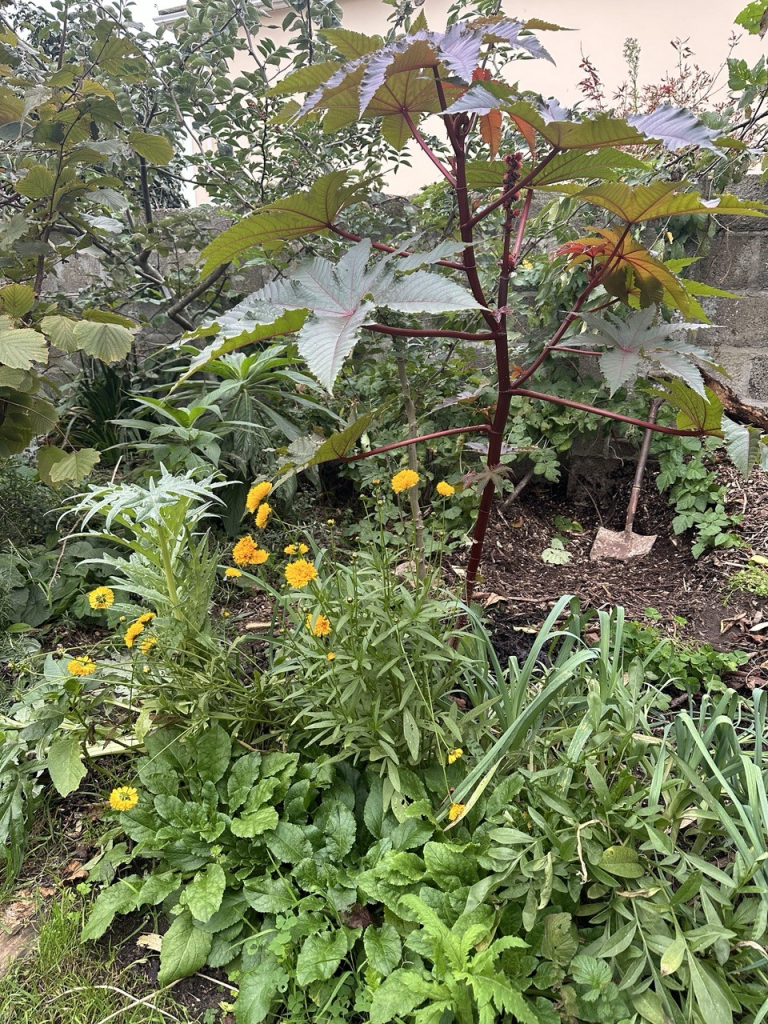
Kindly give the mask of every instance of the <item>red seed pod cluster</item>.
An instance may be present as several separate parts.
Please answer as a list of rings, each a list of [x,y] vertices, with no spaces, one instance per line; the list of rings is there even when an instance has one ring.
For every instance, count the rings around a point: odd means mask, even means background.
[[[503,192],[506,193],[513,189],[520,176],[520,172],[523,161],[523,155],[520,151],[513,154],[508,154],[504,157],[505,169],[503,180]],[[504,205],[508,207],[512,201],[513,197],[509,196]]]

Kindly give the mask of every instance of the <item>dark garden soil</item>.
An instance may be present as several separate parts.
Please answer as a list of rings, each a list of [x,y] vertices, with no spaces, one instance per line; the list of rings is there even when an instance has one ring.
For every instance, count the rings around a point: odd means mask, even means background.
[[[746,482],[731,467],[722,467],[721,474],[728,487],[727,511],[744,514],[740,530],[744,548],[711,550],[695,560],[689,537],[675,537],[672,527],[673,510],[652,485],[643,488],[633,531],[641,535],[658,535],[649,555],[627,561],[590,560],[590,552],[598,527],[622,531],[631,482],[618,480],[614,495],[596,502],[585,488],[576,488],[567,500],[547,487],[528,487],[514,503],[499,506],[490,525],[477,599],[486,606],[497,649],[502,655],[525,654],[532,643],[531,627],[541,623],[559,596],[569,593],[581,598],[583,608],[606,609],[619,604],[625,608],[628,619],[644,619],[646,609],[655,609],[662,617],[654,624],[681,639],[710,644],[719,650],[742,649],[751,655],[749,664],[727,681],[735,687],[768,685],[768,602],[730,588],[727,582],[734,572],[745,567],[752,553],[768,554],[768,477],[759,473]],[[567,564],[549,564],[541,558],[556,533],[566,538],[565,548],[571,557]],[[555,518],[566,516],[581,526],[583,531],[558,529]],[[449,560],[460,571],[464,558]]]

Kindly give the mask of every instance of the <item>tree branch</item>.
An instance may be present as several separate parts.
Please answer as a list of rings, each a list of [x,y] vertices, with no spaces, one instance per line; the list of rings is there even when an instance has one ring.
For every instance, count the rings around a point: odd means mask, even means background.
[[[349,462],[357,461],[410,445],[435,439],[462,434],[477,432],[490,433],[490,427],[486,424],[472,425],[466,427],[452,428],[388,444],[354,456],[338,456],[340,461]]]

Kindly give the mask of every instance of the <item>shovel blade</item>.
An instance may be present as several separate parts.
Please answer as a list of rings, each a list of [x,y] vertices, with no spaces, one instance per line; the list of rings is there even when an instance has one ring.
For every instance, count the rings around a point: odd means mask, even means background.
[[[600,526],[590,553],[590,560],[611,559],[627,561],[631,559],[642,557],[649,553],[655,542],[657,535],[643,536],[631,533],[611,531]]]

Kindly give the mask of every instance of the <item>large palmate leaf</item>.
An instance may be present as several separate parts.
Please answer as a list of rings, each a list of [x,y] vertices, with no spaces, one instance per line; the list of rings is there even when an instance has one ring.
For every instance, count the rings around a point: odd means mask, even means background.
[[[558,155],[539,171],[532,182],[534,188],[582,178],[611,180],[627,169],[647,169],[648,165],[628,153],[618,150],[608,149],[594,153],[585,153],[579,150],[569,150]]]
[[[340,210],[355,200],[360,193],[360,186],[347,185],[348,171],[332,171],[318,179],[309,190],[265,206],[253,214],[234,224],[206,246],[201,255],[205,262],[202,273],[208,273],[223,263],[227,262],[254,246],[276,248],[288,240],[327,230]]]
[[[453,103],[447,113],[471,112],[483,115],[494,109],[508,113],[518,124],[523,123],[534,129],[553,146],[565,150],[577,149],[589,150],[607,147],[646,145],[650,142],[659,142],[668,149],[676,151],[686,146],[695,146],[717,150],[716,133],[707,127],[691,112],[683,108],[664,106],[647,115],[633,115],[624,119],[601,113],[582,120],[563,118],[564,108],[547,105],[538,110],[529,103],[520,100],[516,91],[502,83],[486,83],[474,86]]]
[[[744,477],[748,477],[751,471],[760,461],[761,451],[764,447],[761,443],[761,433],[758,428],[737,423],[723,414],[721,425],[729,457],[736,467]]]
[[[701,431],[702,433],[717,434],[721,432],[723,413],[723,406],[718,396],[710,388],[705,387],[703,396],[692,390],[682,381],[675,378],[663,382],[663,386],[652,392],[662,398],[678,410],[676,421],[680,429]]]
[[[621,182],[607,182],[574,193],[574,198],[602,207],[628,223],[637,223],[656,218],[687,214],[734,215],[761,217],[765,216],[765,205],[759,202],[741,200],[729,194],[705,201],[697,192],[680,191],[680,182],[656,182],[650,185],[628,185]]]
[[[600,368],[612,395],[622,386],[630,382],[644,372],[651,372],[653,364],[675,377],[679,377],[704,398],[705,390],[700,371],[692,361],[693,357],[707,359],[706,353],[685,339],[670,337],[681,332],[680,324],[655,323],[657,310],[653,305],[645,309],[631,312],[625,321],[610,313],[601,316],[585,313],[581,317],[594,334],[590,336],[590,344],[603,344],[607,347],[600,357]],[[693,326],[702,328],[707,325],[685,325],[688,331]]]
[[[326,131],[334,131],[360,117],[383,117],[385,138],[400,148],[409,136],[408,119],[417,120],[419,115],[440,110],[440,100],[432,69],[440,69],[444,92],[449,103],[462,91],[450,78],[469,82],[481,59],[483,45],[502,43],[524,51],[533,57],[551,58],[538,40],[522,22],[504,17],[491,17],[452,25],[443,34],[421,28],[387,46],[372,47],[375,38],[333,29],[327,36],[350,60],[329,75],[295,73],[275,88],[282,94],[304,92],[308,93],[296,116],[297,120],[316,110],[327,110],[323,125]]]
[[[284,483],[299,472],[323,463],[341,458],[348,454],[367,430],[380,411],[375,409],[359,417],[343,429],[334,433],[327,438],[315,433],[299,437],[288,446],[286,455],[279,464],[280,477],[277,485]]]
[[[261,315],[273,319],[280,310],[307,310],[310,314],[298,335],[299,350],[318,380],[330,391],[345,359],[353,349],[361,328],[377,305],[405,312],[443,312],[479,308],[477,302],[463,287],[446,277],[422,271],[399,277],[395,277],[396,255],[387,257],[368,269],[368,263],[371,252],[371,240],[365,239],[349,249],[337,264],[318,257],[300,264],[289,278],[273,282],[252,296],[254,304],[263,303]],[[414,254],[408,257],[410,267],[416,265],[419,258]],[[428,262],[433,256],[427,253],[420,262]]]

